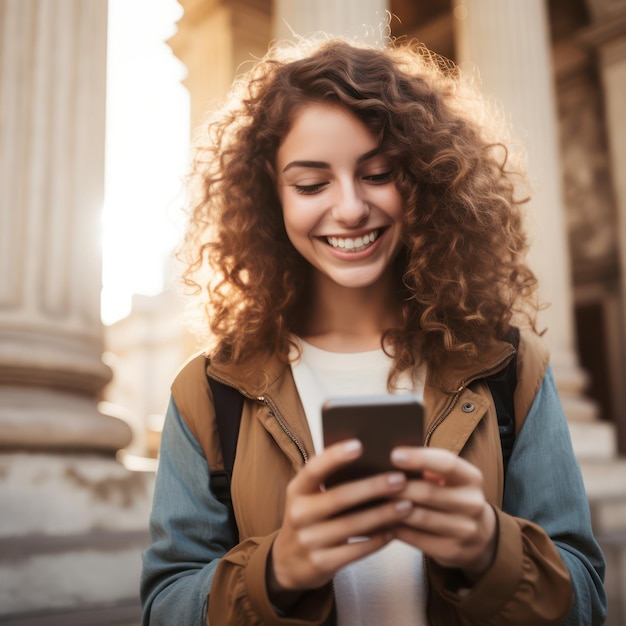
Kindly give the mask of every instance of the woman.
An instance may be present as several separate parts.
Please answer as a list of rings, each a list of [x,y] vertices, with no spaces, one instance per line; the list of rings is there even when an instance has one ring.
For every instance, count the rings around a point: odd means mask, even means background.
[[[185,244],[189,260],[187,279],[204,297],[211,344],[205,354],[187,363],[176,379],[164,430],[151,525],[153,544],[145,553],[142,586],[145,624],[602,624],[605,615],[604,560],[591,532],[588,506],[545,350],[535,331],[535,277],[526,265],[519,174],[503,145],[492,136],[493,120],[450,67],[444,71],[423,51],[398,46],[380,50],[334,40],[273,50],[236,84],[228,102],[211,120],[206,144],[195,159],[201,196],[191,213]],[[426,412],[426,446],[393,450],[395,471],[324,490],[325,478],[363,453],[361,442],[352,439],[323,449],[319,409],[326,396],[406,392],[422,396]],[[238,538],[229,525],[227,508],[208,489],[209,473],[221,460],[207,374],[245,395],[231,487]],[[505,477],[496,411],[486,378],[504,371],[515,358],[518,376],[514,399],[517,438]],[[524,326],[517,351],[508,341],[513,315]],[[354,511],[354,507],[374,499],[383,503]],[[413,470],[423,472],[423,479],[406,479]]]

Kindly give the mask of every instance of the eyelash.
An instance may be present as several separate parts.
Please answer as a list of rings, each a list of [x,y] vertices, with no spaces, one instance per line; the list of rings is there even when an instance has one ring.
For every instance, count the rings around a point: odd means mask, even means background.
[[[294,187],[297,193],[304,195],[312,195],[320,191],[327,183],[319,183],[311,185],[299,185],[295,184]]]
[[[382,173],[371,175],[363,177],[370,182],[377,183],[381,184],[389,181],[392,179],[392,175],[391,171]]]
[[[299,185],[295,184],[294,187],[297,193],[304,195],[314,195],[323,189],[328,183],[323,182],[310,185]],[[374,184],[383,184],[390,181],[392,177],[391,171],[378,174],[363,176],[364,180]]]

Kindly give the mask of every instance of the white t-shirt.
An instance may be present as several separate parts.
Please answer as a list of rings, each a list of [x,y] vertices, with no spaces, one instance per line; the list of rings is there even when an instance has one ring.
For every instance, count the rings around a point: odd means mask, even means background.
[[[335,576],[334,583],[339,626],[379,626],[389,624],[396,626],[426,626],[425,605],[425,588],[422,551],[395,539],[382,549],[339,570]],[[300,340],[302,351],[301,358],[291,364],[293,375],[308,421],[316,452],[322,451],[323,445],[321,419],[321,406],[328,397],[355,395],[374,395],[388,393],[387,380],[392,360],[381,350],[356,353],[337,353],[325,351]],[[423,370],[414,382],[408,375],[401,378],[396,393],[411,392],[423,398],[424,378]]]

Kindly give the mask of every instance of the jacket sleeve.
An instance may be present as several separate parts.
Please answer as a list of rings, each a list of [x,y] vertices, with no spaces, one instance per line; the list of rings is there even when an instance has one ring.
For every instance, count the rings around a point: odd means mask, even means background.
[[[237,544],[230,528],[226,506],[214,497],[209,488],[209,467],[201,447],[182,417],[175,403],[171,399],[163,429],[150,524],[152,543],[144,553],[141,592],[143,609],[142,626],[202,626],[209,623],[213,626],[236,624],[243,626],[262,624],[283,626],[323,624],[331,613],[333,602],[331,586],[305,594],[288,618],[278,616],[269,601],[265,586],[265,572],[267,560],[275,534],[264,537],[251,538]]]
[[[226,506],[215,499],[209,489],[209,469],[201,448],[182,418],[172,399],[167,411],[163,432],[150,521],[151,545],[143,554],[143,568],[141,582],[141,596],[143,608],[142,626],[163,626],[175,624],[182,626],[203,626],[206,622],[208,595],[219,559],[235,543],[229,526]]]
[[[605,565],[602,553],[593,535],[588,503],[579,467],[574,455],[566,419],[557,394],[552,372],[549,366],[542,383],[517,438],[507,471],[502,511],[496,510],[498,525],[498,548],[494,563],[473,588],[459,592],[449,587],[450,578],[442,568],[432,567],[431,578],[440,595],[454,607],[465,623],[510,626],[517,624],[583,626],[598,626],[604,623],[607,603],[603,583]]]

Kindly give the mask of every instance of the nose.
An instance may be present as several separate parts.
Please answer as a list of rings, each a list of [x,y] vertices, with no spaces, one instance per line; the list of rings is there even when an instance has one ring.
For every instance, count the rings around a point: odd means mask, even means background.
[[[370,210],[369,206],[364,197],[359,185],[352,180],[348,181],[344,181],[340,184],[336,186],[336,193],[333,198],[333,204],[331,212],[333,219],[349,227],[356,227],[363,223],[368,217]]]

